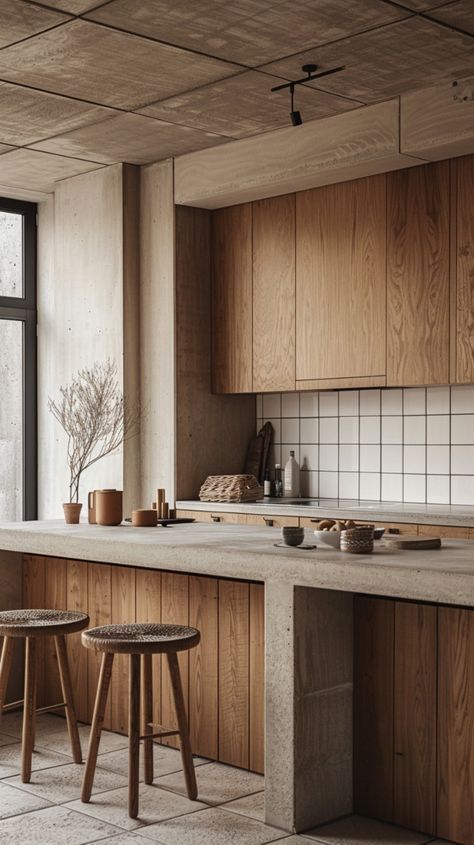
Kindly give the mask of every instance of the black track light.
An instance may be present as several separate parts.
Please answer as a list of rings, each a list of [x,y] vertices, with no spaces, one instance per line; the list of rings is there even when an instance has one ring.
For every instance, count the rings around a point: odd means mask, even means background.
[[[346,66],[340,66],[315,73],[318,69],[318,65],[314,64],[304,64],[302,69],[306,76],[302,78],[276,86],[271,89],[272,92],[280,91],[286,88],[290,88],[291,102],[291,107],[290,116],[292,125],[297,126],[302,125],[303,121],[300,111],[294,109],[294,96],[295,86],[307,83],[319,78],[327,76],[344,70]]]
[[[294,109],[294,84],[290,85],[291,105],[291,109],[290,113],[291,121],[293,126],[300,126],[303,122],[302,117],[300,111]]]

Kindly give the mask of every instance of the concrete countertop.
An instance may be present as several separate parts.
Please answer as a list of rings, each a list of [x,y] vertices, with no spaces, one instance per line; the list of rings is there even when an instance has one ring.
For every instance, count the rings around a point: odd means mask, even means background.
[[[354,500],[319,499],[319,505],[306,505],[290,504],[283,498],[278,502],[271,500],[262,500],[253,504],[208,503],[195,500],[178,501],[176,507],[180,510],[200,510],[205,512],[222,513],[228,512],[261,515],[292,516],[314,518],[334,518],[422,524],[465,527],[474,527],[474,506],[420,504],[412,503],[360,501]]]
[[[322,545],[311,551],[273,546],[281,539],[279,529],[232,525],[190,523],[167,528],[133,528],[128,523],[115,527],[92,526],[85,523],[71,527],[60,521],[0,523],[0,551],[9,551],[215,576],[319,588],[468,606],[474,606],[474,541],[444,540],[442,549],[431,551],[404,551],[390,549],[380,540],[372,555],[349,555]],[[315,536],[307,529],[306,542],[312,542]]]

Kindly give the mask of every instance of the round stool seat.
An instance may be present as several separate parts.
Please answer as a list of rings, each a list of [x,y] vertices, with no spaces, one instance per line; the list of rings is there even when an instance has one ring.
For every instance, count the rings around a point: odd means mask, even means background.
[[[0,636],[13,637],[27,637],[65,635],[83,630],[89,623],[89,616],[83,612],[46,609],[26,609],[0,612]]]
[[[197,629],[190,627],[170,624],[150,623],[132,623],[128,624],[111,624],[90,629],[82,633],[82,645],[99,652],[110,653],[141,654],[154,653],[166,653],[183,651],[192,648],[200,642],[200,633]]]

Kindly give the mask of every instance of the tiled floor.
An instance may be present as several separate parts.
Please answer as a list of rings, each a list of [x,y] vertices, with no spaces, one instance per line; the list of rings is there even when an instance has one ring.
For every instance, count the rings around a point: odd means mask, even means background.
[[[0,736],[0,845],[84,845],[97,842],[104,845],[255,845],[277,842],[288,845],[414,845],[433,842],[432,838],[371,820],[353,817],[309,831],[303,836],[291,836],[264,823],[264,782],[261,776],[196,758],[199,801],[191,802],[186,798],[179,751],[155,745],[155,785],[140,784],[140,819],[131,820],[127,813],[127,739],[119,735],[104,731],[91,803],[83,804],[79,801],[80,786],[84,768],[71,763],[64,719],[49,715],[40,717],[37,724],[37,745],[30,784],[22,784],[19,777],[21,722],[19,714],[10,714],[3,717]],[[87,749],[89,728],[83,725],[80,730],[84,754]]]

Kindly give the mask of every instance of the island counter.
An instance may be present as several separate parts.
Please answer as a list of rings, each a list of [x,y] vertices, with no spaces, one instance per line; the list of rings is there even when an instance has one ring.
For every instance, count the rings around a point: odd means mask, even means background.
[[[379,545],[373,555],[349,557],[325,546],[313,551],[274,547],[280,531],[259,527],[193,524],[170,528],[132,529],[128,524],[113,528],[86,525],[66,526],[60,521],[0,525],[0,555],[20,577],[25,573],[24,605],[33,606],[41,596],[51,606],[67,605],[89,610],[92,622],[157,618],[158,607],[163,621],[192,622],[203,628],[203,650],[190,658],[188,691],[192,731],[194,710],[204,708],[193,732],[196,752],[207,746],[208,756],[256,770],[263,768],[263,699],[265,694],[266,821],[289,831],[300,831],[356,809],[468,845],[474,843],[474,758],[474,543],[446,540],[441,550],[429,552],[393,551]],[[124,719],[125,666],[119,666],[110,725],[121,730]],[[97,667],[85,662],[78,641],[73,646],[77,688],[86,677],[92,701]],[[169,697],[164,677],[159,718],[168,721]],[[83,701],[86,720],[90,713],[90,700]],[[265,685],[262,669],[265,650]]]

